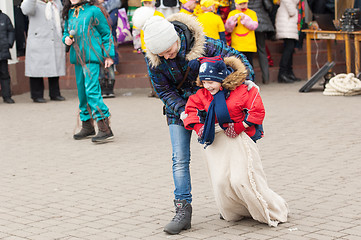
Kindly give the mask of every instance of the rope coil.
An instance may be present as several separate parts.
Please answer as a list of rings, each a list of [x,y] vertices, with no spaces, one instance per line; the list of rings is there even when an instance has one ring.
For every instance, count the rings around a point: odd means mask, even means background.
[[[357,95],[361,94],[361,82],[358,78],[357,79],[353,73],[348,73],[350,74],[339,74],[332,78],[330,80],[328,84],[327,83],[323,92],[323,95],[332,96],[350,96]]]

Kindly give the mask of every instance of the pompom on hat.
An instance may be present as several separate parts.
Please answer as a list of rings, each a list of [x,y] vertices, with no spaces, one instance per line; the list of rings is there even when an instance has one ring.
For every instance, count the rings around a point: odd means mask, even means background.
[[[220,56],[210,57],[202,57],[198,58],[199,64],[200,62],[199,73],[199,77],[200,81],[214,81],[222,83],[225,78],[231,73],[230,69],[228,69],[221,56],[219,55]],[[193,62],[191,65],[195,66],[196,64]]]
[[[174,27],[174,25],[167,20],[159,16],[153,16],[146,21],[143,27],[144,35],[144,41],[147,48],[151,53],[155,54],[159,54],[165,51],[171,47],[179,38],[177,33]]]
[[[145,22],[153,16],[155,12],[155,8],[147,7],[143,6],[136,9],[133,14],[132,21],[134,26],[138,29],[143,29]]]

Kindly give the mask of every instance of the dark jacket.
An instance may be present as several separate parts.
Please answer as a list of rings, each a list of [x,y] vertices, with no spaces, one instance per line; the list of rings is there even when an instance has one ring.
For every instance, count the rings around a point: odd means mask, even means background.
[[[188,62],[199,57],[204,56],[208,57],[221,55],[223,57],[234,56],[240,58],[248,71],[248,79],[253,80],[254,76],[253,69],[246,58],[243,54],[228,46],[220,40],[216,40],[211,38],[205,37],[203,30],[196,18],[183,13],[179,13],[171,15],[166,19],[170,21],[178,21],[187,27],[185,28],[174,25],[181,42],[181,46],[176,58],[167,60],[152,53],[148,50],[146,56],[148,71],[153,86],[158,95],[165,105],[165,113],[167,116],[168,124],[184,125],[179,115],[185,110],[185,106],[189,96],[194,94],[200,88],[195,85],[198,74],[197,70],[190,70],[186,80],[180,89],[176,88],[182,81],[188,66]],[[191,40],[187,36],[189,32],[191,35]]]
[[[11,59],[11,57],[9,49],[13,46],[15,38],[15,31],[13,26],[9,17],[0,10],[0,60],[4,60]]]
[[[257,29],[254,31],[259,32],[274,32],[275,30],[273,25],[269,16],[269,12],[270,14],[272,10],[272,2],[269,0],[249,0],[248,4],[248,8],[256,12],[259,24]]]

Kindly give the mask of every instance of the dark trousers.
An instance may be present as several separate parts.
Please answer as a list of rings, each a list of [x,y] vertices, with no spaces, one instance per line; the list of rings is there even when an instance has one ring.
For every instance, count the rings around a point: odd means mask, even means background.
[[[8,60],[0,60],[0,80],[1,90],[1,94],[4,99],[6,98],[10,98],[11,97],[10,78],[9,72],[8,69]]]
[[[256,32],[258,31],[255,32],[256,40],[257,51],[259,63],[261,69],[262,75],[262,82],[264,83],[268,83],[269,81],[269,68],[267,55],[266,48],[266,44],[265,42],[266,36],[265,32]]]
[[[247,58],[247,59],[252,67],[253,67],[253,52],[242,52],[242,54],[244,54]]]
[[[292,73],[293,73],[293,57],[294,51],[296,44],[297,40],[293,39],[284,39],[284,47],[282,55],[279,66],[280,66],[279,73],[279,74]]]
[[[44,81],[42,77],[30,77],[30,86],[31,98],[34,99],[39,98],[43,98],[44,96]],[[60,96],[59,81],[59,77],[50,77],[48,78],[49,88],[49,94],[50,98],[54,98],[58,96]]]

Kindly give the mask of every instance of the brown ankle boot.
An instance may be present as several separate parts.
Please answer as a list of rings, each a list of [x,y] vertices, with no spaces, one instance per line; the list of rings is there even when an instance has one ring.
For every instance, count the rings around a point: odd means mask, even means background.
[[[109,119],[107,118],[103,119],[102,119],[97,122],[98,128],[98,134],[92,138],[92,142],[97,143],[104,143],[114,138],[114,136],[111,129],[109,125]]]
[[[84,139],[90,136],[95,135],[95,130],[93,124],[93,119],[90,119],[86,121],[82,121],[82,126],[81,131],[72,136],[75,140],[79,140]]]

